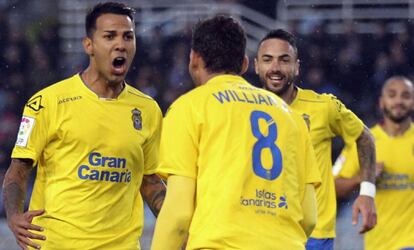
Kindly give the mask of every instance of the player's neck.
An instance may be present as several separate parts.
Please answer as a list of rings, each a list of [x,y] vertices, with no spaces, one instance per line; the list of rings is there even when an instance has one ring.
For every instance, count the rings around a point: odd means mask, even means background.
[[[289,105],[293,102],[297,95],[298,90],[297,89],[293,83],[286,91],[286,92],[280,95],[281,98]]]
[[[400,123],[393,122],[393,121],[386,117],[384,117],[384,121],[382,125],[381,125],[384,131],[390,136],[394,137],[403,135],[410,127],[411,125],[411,119],[408,118]]]
[[[84,84],[100,98],[111,99],[116,99],[122,91],[125,86],[124,81],[113,83],[109,82],[97,72],[93,71],[89,66],[87,69],[80,74],[80,76]]]
[[[228,73],[223,72],[217,73],[209,73],[206,71],[205,71],[200,74],[200,81],[202,84],[200,85],[203,85],[213,78],[220,75],[230,74]]]

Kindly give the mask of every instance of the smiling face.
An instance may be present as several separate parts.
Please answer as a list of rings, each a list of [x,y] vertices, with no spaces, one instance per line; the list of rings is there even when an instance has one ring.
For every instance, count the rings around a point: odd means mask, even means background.
[[[279,39],[272,38],[263,41],[260,45],[255,62],[255,72],[259,75],[260,81],[264,88],[280,96],[284,94],[289,88],[293,88],[293,82],[299,71],[299,61],[297,58],[297,54],[295,50],[287,41]]]
[[[128,16],[115,14],[103,14],[96,19],[96,29],[93,33],[91,38],[88,37],[83,40],[85,51],[90,57],[90,66],[104,81],[111,85],[123,82],[131,64],[135,54],[136,48],[134,28],[134,24]]]
[[[411,82],[407,80],[399,78],[392,78],[386,82],[383,88],[382,93],[380,99],[380,108],[383,112],[385,117],[396,123],[400,123],[410,119],[411,115],[414,105],[413,86]]]

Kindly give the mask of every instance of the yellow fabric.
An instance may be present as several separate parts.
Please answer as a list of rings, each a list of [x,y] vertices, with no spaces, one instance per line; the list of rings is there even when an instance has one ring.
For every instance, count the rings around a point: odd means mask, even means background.
[[[316,225],[317,217],[317,210],[316,197],[315,188],[312,184],[307,184],[305,188],[305,193],[304,198],[302,202],[302,206],[304,211],[304,219],[302,223],[303,226],[307,236],[309,237],[313,230]]]
[[[186,232],[187,232],[190,225],[191,219],[194,212],[194,200],[196,184],[195,179],[176,175],[173,175],[168,178],[168,188],[164,202],[156,223],[154,234],[152,241],[151,250],[180,249],[187,236]]]
[[[139,240],[143,225],[143,202],[139,191],[143,174],[153,174],[158,164],[159,156],[159,145],[162,115],[155,101],[127,84],[117,99],[108,100],[100,98],[84,85],[78,74],[38,92],[27,104],[23,116],[36,119],[26,146],[15,146],[12,154],[12,158],[31,158],[38,163],[38,170],[30,205],[30,209],[38,209],[45,208],[45,214],[34,219],[33,223],[42,226],[47,240],[37,242],[45,249],[140,249]],[[20,132],[24,133],[24,125]]]
[[[335,237],[336,199],[334,180],[332,173],[331,146],[333,137],[337,136],[341,136],[348,145],[352,144],[360,135],[363,129],[363,123],[357,116],[348,109],[335,97],[329,94],[318,94],[310,90],[299,89],[296,97],[290,106],[305,117],[308,117],[310,122],[310,134],[315,153],[316,159],[321,174],[322,184],[316,189],[318,208],[318,214],[317,225],[311,236],[315,238],[330,238]]]
[[[414,222],[413,218],[414,210],[414,153],[413,149],[414,141],[414,125],[401,136],[395,137],[391,137],[384,132],[380,125],[377,125],[370,130],[375,138],[377,162],[384,162],[384,168],[383,173],[376,182],[377,190],[375,201],[378,217],[377,224],[375,228],[365,234],[365,250],[398,250],[402,248],[414,247]],[[359,167],[356,146],[346,150],[344,164],[339,174],[342,177],[351,177],[355,175],[359,172]]]
[[[301,204],[305,183],[319,182],[318,175],[311,170],[304,169],[305,163],[298,164],[298,159],[305,160],[303,156],[310,152],[305,151],[302,134],[299,129],[307,127],[297,125],[286,104],[274,94],[252,86],[239,76],[221,75],[213,78],[205,84],[180,97],[170,108],[164,120],[161,144],[161,159],[159,172],[165,176],[172,175],[184,176],[196,179],[196,207],[190,227],[190,232],[187,249],[303,249],[307,237],[299,223],[303,218]],[[312,173],[313,178],[305,176],[308,171]],[[276,170],[282,165],[280,175]],[[254,161],[253,156],[258,158]]]

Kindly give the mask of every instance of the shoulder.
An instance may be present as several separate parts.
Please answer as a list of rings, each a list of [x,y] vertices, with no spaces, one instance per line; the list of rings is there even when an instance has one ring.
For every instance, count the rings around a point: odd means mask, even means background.
[[[32,96],[34,97],[39,95],[46,96],[58,96],[64,93],[72,91],[72,90],[76,84],[76,82],[79,78],[78,75],[75,75],[50,85],[49,86],[42,89]]]
[[[67,93],[72,91],[75,87],[78,76],[76,75],[65,79],[50,85],[40,90],[30,97],[25,106],[36,112],[39,111],[47,106],[49,107],[55,105],[59,97]]]
[[[143,103],[151,108],[153,108],[159,110],[159,107],[157,102],[150,96],[143,93],[137,89],[128,84],[126,84],[126,88],[125,90],[127,93],[128,97],[135,101]]]
[[[321,94],[309,89],[298,89],[298,99],[301,101],[319,103],[326,103],[324,104],[332,103],[338,101],[338,99],[335,95],[331,94],[323,93]]]

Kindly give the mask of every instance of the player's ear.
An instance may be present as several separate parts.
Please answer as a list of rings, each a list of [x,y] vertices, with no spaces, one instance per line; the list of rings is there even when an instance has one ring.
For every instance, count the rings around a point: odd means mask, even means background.
[[[243,59],[242,67],[241,70],[240,75],[242,75],[247,71],[249,64],[249,60],[247,56],[245,55]]]
[[[296,64],[295,75],[296,76],[300,75],[299,74],[300,68],[300,61],[298,58],[295,63]]]
[[[84,49],[85,53],[90,56],[93,56],[93,53],[92,42],[91,38],[90,38],[86,36],[86,37],[83,38],[82,42]]]
[[[197,69],[204,66],[204,63],[200,54],[191,49],[190,56],[190,62],[189,64],[192,69]]]
[[[258,75],[259,73],[259,69],[257,57],[254,58],[255,73]]]
[[[378,103],[380,110],[383,111],[384,109],[384,103],[382,94],[379,98]]]

